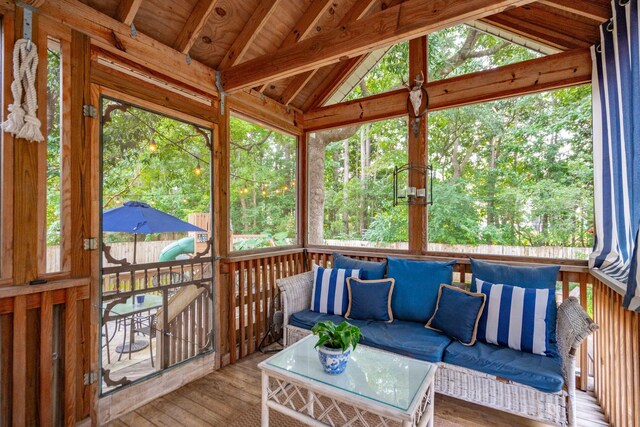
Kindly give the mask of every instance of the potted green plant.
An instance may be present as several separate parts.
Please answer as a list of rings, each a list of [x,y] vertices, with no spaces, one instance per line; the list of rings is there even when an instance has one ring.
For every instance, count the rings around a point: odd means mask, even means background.
[[[344,321],[339,325],[337,325],[331,321],[324,321],[316,324],[312,329],[312,333],[318,336],[318,340],[315,346],[318,350],[319,359],[326,373],[334,375],[342,373],[346,368],[351,350],[355,349],[361,337],[361,332],[359,328]]]

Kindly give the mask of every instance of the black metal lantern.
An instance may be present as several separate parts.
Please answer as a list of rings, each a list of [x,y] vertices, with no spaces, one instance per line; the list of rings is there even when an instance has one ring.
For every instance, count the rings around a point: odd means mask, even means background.
[[[394,206],[403,205],[422,205],[424,206],[433,204],[433,168],[429,166],[418,165],[409,163],[402,166],[394,168]],[[406,173],[407,174],[406,187],[402,186],[400,177]]]

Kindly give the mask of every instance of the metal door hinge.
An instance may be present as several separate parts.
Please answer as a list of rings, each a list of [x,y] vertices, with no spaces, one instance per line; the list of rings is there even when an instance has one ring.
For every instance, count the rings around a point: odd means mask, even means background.
[[[83,105],[83,114],[85,117],[89,117],[93,118],[97,117],[97,110],[95,106],[88,104],[87,105]]]
[[[84,385],[90,385],[96,383],[98,380],[98,372],[96,371],[92,371],[84,373]]]
[[[83,241],[83,246],[84,250],[93,251],[91,250],[96,250],[98,249],[97,240],[96,238],[85,238]]]

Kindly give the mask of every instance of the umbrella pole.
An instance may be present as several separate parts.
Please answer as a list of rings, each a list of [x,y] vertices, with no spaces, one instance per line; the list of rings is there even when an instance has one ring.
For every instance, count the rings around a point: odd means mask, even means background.
[[[133,264],[136,264],[136,256],[137,238],[137,233],[134,233],[134,242],[133,259]]]

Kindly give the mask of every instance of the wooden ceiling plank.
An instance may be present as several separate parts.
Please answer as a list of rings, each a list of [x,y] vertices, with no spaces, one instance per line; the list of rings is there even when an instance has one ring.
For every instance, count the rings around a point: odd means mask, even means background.
[[[298,75],[291,81],[284,91],[280,98],[282,103],[283,101],[288,100],[285,104],[289,105],[315,75],[318,69],[309,71],[305,72]],[[359,1],[354,4],[340,21],[338,27],[345,25],[362,17],[368,12],[374,4],[376,0],[369,0],[365,1]],[[360,60],[358,63],[362,60],[363,56],[359,56]],[[346,66],[353,61],[347,61]],[[349,74],[353,69],[354,68],[349,68]]]
[[[281,0],[261,0],[258,6],[229,49],[227,53],[218,66],[218,70],[224,70],[237,64],[241,61],[251,44],[259,34],[262,29],[268,20],[273,14]]]
[[[426,83],[426,88],[430,99],[429,111],[433,111],[477,103],[518,96],[591,82],[591,55],[589,49],[577,49],[484,71]],[[406,115],[408,93],[406,89],[399,89],[381,94],[320,108],[304,114],[304,126],[306,131],[311,131],[337,127]]]
[[[219,0],[198,0],[176,40],[174,45],[175,49],[185,54],[188,53],[200,34],[205,24],[213,12],[215,7]]]
[[[344,58],[357,56],[373,50],[433,32],[437,30],[499,13],[507,8],[530,3],[530,0],[460,0],[445,2],[437,0],[410,0],[357,21],[323,33],[300,42],[295,45],[223,70],[221,82],[227,93],[250,88],[258,84],[291,76],[339,61]]]
[[[136,37],[131,36],[131,30],[129,26],[77,0],[58,0],[44,2],[37,7],[39,13],[76,30],[90,37],[92,44],[146,67],[153,69],[187,85],[214,96],[219,96],[215,83],[215,73],[213,69],[193,59],[188,65],[183,54],[142,33],[138,33]],[[25,0],[24,3],[31,5],[40,0]]]
[[[130,26],[133,22],[138,11],[142,3],[142,0],[121,0],[118,7],[117,14],[117,19],[121,22],[125,24]]]
[[[603,22],[607,20],[611,17],[611,9],[610,4],[596,1],[582,0],[538,0],[539,3],[580,16],[599,22]]]

